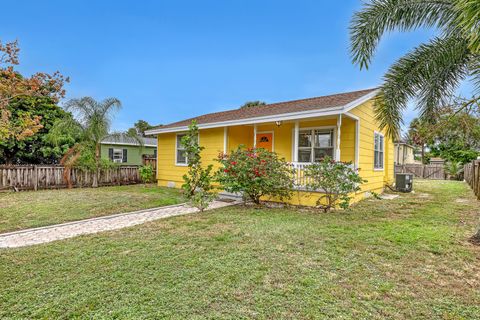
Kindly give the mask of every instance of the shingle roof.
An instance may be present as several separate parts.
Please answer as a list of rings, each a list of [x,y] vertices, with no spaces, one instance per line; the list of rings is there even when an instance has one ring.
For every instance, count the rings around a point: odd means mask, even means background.
[[[242,109],[236,109],[220,112],[211,113],[168,124],[160,127],[164,129],[186,126],[190,124],[192,120],[196,120],[198,124],[203,124],[242,119],[254,118],[258,117],[285,114],[296,112],[315,110],[319,110],[328,108],[344,106],[378,89],[376,88],[363,90],[304,99],[275,103]],[[161,128],[156,126],[156,129]]]
[[[122,134],[123,135],[115,136],[109,136],[102,140],[101,144],[109,144],[130,145],[139,145],[138,141],[132,137]],[[157,142],[157,138],[153,138],[139,137],[139,139],[143,140],[144,147],[145,146],[156,146]]]

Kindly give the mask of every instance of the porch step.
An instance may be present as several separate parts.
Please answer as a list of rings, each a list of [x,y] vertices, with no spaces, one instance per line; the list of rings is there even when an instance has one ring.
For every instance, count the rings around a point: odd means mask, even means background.
[[[224,191],[223,191],[218,194],[219,201],[220,200],[225,199],[229,200],[233,200],[237,201],[242,200],[243,197],[242,196],[240,193],[232,193]]]

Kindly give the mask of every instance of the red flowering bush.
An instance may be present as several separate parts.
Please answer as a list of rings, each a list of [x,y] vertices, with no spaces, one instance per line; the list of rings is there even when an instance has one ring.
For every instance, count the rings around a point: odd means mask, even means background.
[[[216,174],[216,179],[227,192],[238,192],[242,193],[244,197],[249,199],[256,204],[260,204],[260,198],[265,196],[277,198],[281,200],[290,198],[293,185],[292,173],[284,159],[279,158],[277,154],[264,149],[250,149],[240,146],[237,150],[232,151],[230,155],[220,153],[217,159],[222,165]]]

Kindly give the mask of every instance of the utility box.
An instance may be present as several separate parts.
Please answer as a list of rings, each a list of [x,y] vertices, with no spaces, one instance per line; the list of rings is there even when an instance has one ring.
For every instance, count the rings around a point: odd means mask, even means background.
[[[396,174],[396,190],[400,191],[401,192],[411,192],[413,189],[413,174],[409,173],[398,173],[400,174]]]

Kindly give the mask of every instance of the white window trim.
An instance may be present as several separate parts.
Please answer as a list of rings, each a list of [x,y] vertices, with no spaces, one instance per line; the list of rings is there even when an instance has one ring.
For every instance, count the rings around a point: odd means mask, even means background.
[[[185,135],[189,133],[186,131],[182,132],[180,132],[176,133],[175,140],[175,166],[185,167],[188,166],[188,156],[187,159],[187,163],[178,163],[177,155],[178,147],[178,135]],[[198,141],[200,144],[200,131],[198,134]]]
[[[271,131],[258,131],[257,130],[256,135],[261,134],[271,133],[272,135],[272,152],[276,151],[275,150],[275,134],[273,130]],[[257,138],[255,135],[255,142]]]
[[[378,131],[374,131],[374,135],[373,148],[374,151],[373,156],[373,170],[376,171],[384,171],[385,169],[385,138],[384,134]],[[375,151],[376,153],[375,147],[375,143],[376,135],[383,137],[383,141],[382,160],[382,168],[376,168],[375,165]]]
[[[301,132],[300,131],[309,130],[333,130],[333,158],[335,161],[339,161],[336,159],[336,149],[337,131],[336,133],[337,126],[319,126],[317,127],[299,127],[299,134]],[[297,146],[297,150],[295,150],[295,146],[292,142],[292,159],[295,159],[295,153],[297,153],[298,155],[299,146]],[[293,128],[292,133],[292,138],[295,139],[295,131]],[[312,162],[303,162],[297,161],[297,163],[302,163],[307,164]]]
[[[178,132],[180,133],[176,133],[175,138],[175,164],[176,166],[180,166],[184,167],[188,166],[188,156],[187,158],[186,156],[187,162],[183,163],[179,163],[177,157],[178,159],[178,146],[179,148],[178,140],[178,136],[183,135],[185,135],[189,132]]]
[[[113,149],[112,162],[117,163],[123,163],[123,149],[121,148],[111,148]],[[118,158],[114,157],[116,156],[116,151],[118,154],[118,152],[120,153],[120,157]],[[120,161],[117,161],[118,160]]]

